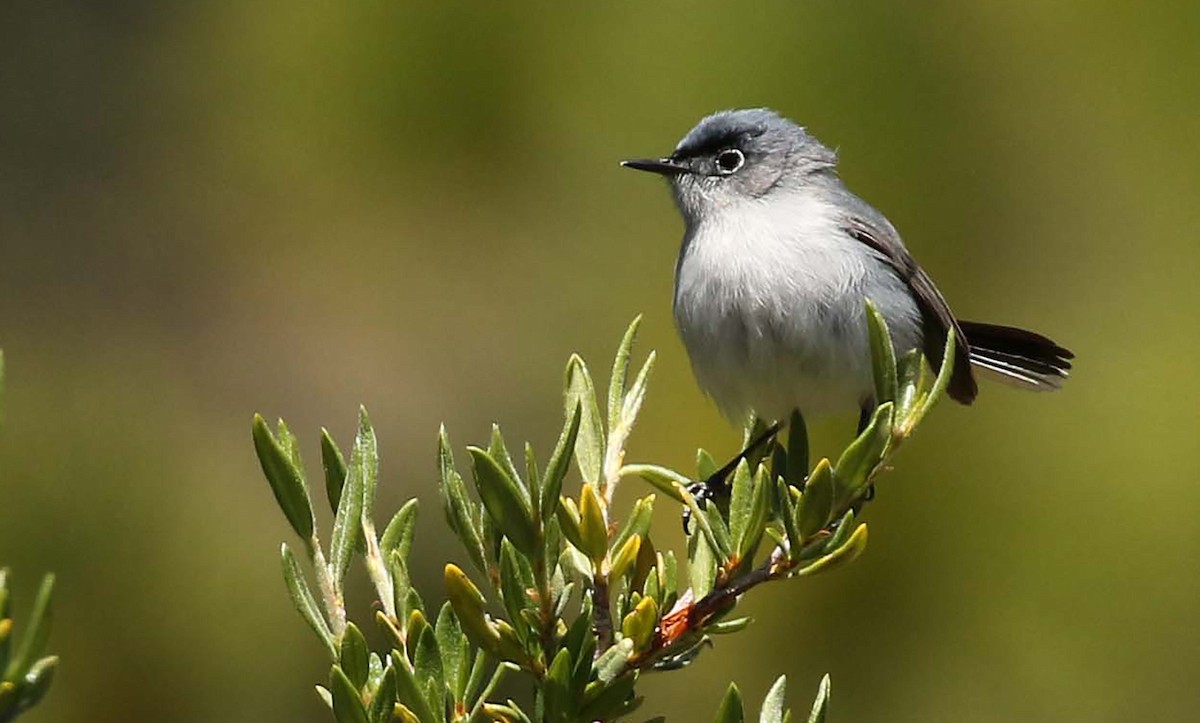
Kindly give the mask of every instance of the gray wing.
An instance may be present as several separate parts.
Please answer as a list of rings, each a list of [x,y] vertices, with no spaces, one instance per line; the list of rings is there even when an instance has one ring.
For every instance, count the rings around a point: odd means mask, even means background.
[[[955,329],[956,345],[954,367],[948,388],[949,395],[959,403],[970,404],[977,394],[977,386],[971,369],[970,348],[966,337],[944,298],[929,277],[905,248],[896,230],[877,210],[847,191],[842,203],[848,208],[842,227],[849,236],[873,249],[907,285],[917,301],[923,319],[923,352],[934,371],[941,368],[946,340],[950,329]]]

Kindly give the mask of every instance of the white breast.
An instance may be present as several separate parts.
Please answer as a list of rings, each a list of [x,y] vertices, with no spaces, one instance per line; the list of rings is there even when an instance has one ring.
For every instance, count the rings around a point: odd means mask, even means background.
[[[868,293],[877,303],[898,308],[902,335],[907,349],[919,340],[919,313],[903,282],[864,246],[841,231],[834,208],[815,194],[794,194],[790,199],[750,200],[725,209],[691,229],[676,271],[675,318],[699,382],[730,418],[740,422],[751,410],[766,418],[785,418],[794,407],[807,414],[834,411],[852,412],[871,395],[872,378],[863,302]]]

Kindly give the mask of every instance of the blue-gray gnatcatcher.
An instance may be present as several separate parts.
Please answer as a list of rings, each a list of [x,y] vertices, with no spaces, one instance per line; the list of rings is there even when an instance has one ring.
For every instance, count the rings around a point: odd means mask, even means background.
[[[956,330],[957,350],[948,392],[954,400],[969,405],[978,394],[973,369],[1029,390],[1054,390],[1066,379],[1073,354],[1042,335],[1017,328],[957,320],[933,282],[910,255],[893,226],[882,214],[848,190],[836,173],[836,154],[794,123],[767,109],[720,111],[701,120],[667,157],[623,161],[625,166],[667,177],[686,226],[675,274],[674,316],[700,385],[732,420],[742,422],[752,413],[766,420],[785,420],[795,408],[806,415],[858,408],[863,423],[876,402],[863,299],[870,298],[886,320],[898,354],[919,347],[935,370],[940,368],[948,330]]]

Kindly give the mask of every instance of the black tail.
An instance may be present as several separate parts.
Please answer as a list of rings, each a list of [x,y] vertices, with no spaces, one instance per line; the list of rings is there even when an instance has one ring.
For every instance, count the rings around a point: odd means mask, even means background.
[[[1069,374],[1073,353],[1040,334],[1017,328],[976,322],[961,321],[960,326],[966,336],[970,349],[970,363],[974,368],[1002,381],[1021,388],[1038,391],[1058,390]]]

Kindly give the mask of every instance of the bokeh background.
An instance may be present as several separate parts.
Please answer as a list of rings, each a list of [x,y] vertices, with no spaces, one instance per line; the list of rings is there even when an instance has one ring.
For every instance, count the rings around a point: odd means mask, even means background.
[[[291,535],[263,480],[249,443],[252,412],[287,418],[314,468],[321,424],[348,446],[359,402],[369,407],[383,444],[382,514],[414,494],[423,504],[416,573],[433,601],[450,548],[434,490],[434,434],[443,420],[458,447],[485,439],[492,420],[546,451],[558,432],[561,367],[575,350],[602,372],[629,318],[646,313],[640,350],[658,349],[659,363],[629,457],[688,469],[698,444],[729,455],[738,437],[696,389],[670,319],[671,278],[681,227],[661,182],[617,168],[617,159],[666,151],[701,115],[718,108],[770,104],[841,150],[844,178],[892,218],[962,317],[1034,326],[1078,352],[1077,373],[1063,394],[1037,397],[988,386],[973,409],[943,405],[904,451],[868,513],[873,541],[863,560],[836,575],[763,588],[743,604],[758,623],[706,653],[687,671],[645,679],[646,713],[705,721],[732,679],[756,702],[779,672],[788,674],[791,705],[806,711],[822,673],[834,676],[834,721],[1061,721],[1194,720],[1200,711],[1198,391],[1200,230],[1200,3],[1180,2],[867,2],[518,4],[360,0],[339,3],[10,0],[0,5],[0,342],[9,364],[4,427],[0,435],[0,560],[14,568],[21,612],[45,569],[59,573],[53,648],[64,659],[55,687],[32,721],[328,721],[311,687],[327,673],[322,651],[291,607],[279,574],[277,546]],[[835,454],[854,425],[852,415],[815,427],[818,450]],[[661,545],[680,542],[673,511],[660,506]]]

